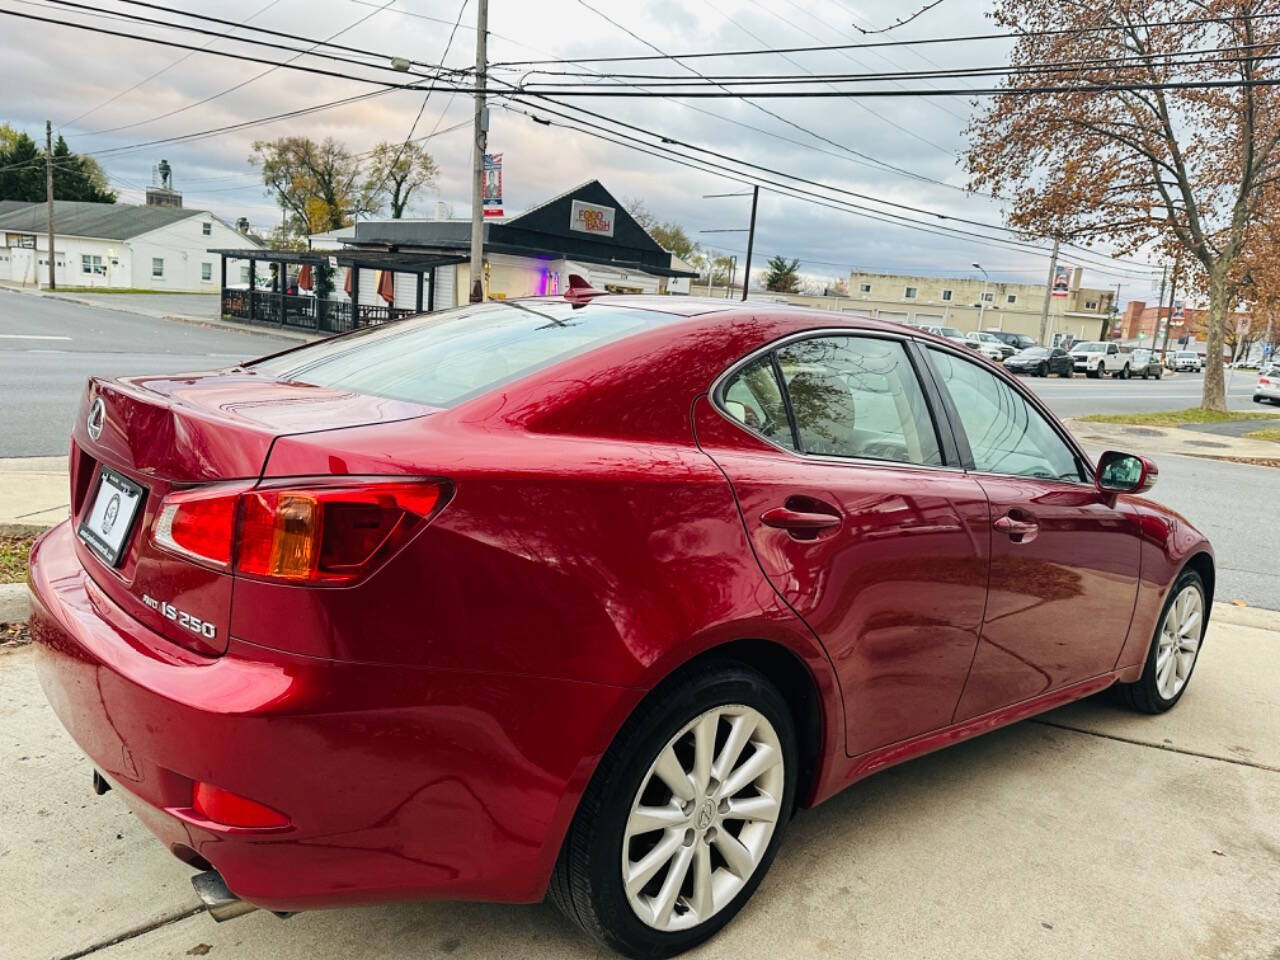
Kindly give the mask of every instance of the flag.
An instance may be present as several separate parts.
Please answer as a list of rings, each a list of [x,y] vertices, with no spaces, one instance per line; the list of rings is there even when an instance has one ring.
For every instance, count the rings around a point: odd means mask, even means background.
[[[1070,281],[1070,272],[1071,268],[1068,265],[1059,263],[1055,265],[1052,288],[1052,297],[1058,299],[1066,298],[1068,296]]]
[[[503,204],[502,175],[503,154],[484,154],[484,174],[483,215],[487,218],[504,216]]]

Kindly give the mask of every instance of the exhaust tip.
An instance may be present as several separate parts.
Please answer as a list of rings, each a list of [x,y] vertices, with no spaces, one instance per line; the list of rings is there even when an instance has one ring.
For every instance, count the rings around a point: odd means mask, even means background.
[[[192,885],[211,917],[218,922],[223,922],[253,911],[257,909],[254,905],[240,899],[228,889],[222,876],[215,870],[208,870],[197,874],[191,878]]]

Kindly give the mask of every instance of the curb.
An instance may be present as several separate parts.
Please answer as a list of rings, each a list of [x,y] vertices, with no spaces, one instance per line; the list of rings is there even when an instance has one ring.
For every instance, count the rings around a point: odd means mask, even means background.
[[[0,522],[0,536],[12,537],[37,536],[57,525],[58,521],[47,523],[13,522]]]
[[[29,615],[30,605],[28,588],[25,583],[15,583],[11,584],[0,584],[0,623],[25,623]]]

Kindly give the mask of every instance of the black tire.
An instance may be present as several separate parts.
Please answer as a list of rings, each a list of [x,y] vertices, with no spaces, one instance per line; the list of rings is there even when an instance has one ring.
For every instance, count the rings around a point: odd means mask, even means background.
[[[793,807],[799,763],[794,722],[785,700],[761,673],[733,660],[701,662],[698,669],[673,678],[648,697],[627,721],[600,762],[581,801],[558,857],[549,888],[550,898],[567,917],[600,943],[631,958],[664,958],[686,951],[712,937],[736,915],[763,879],[780,845]],[[773,726],[782,749],[785,776],[780,815],[762,859],[734,899],[703,923],[686,930],[671,932],[658,930],[641,921],[629,904],[621,877],[622,840],[631,805],[657,755],[686,724],[709,708],[727,704],[743,704],[758,710]]]
[[[1099,367],[1092,370],[1087,370],[1086,374],[1088,378],[1096,379],[1100,378],[1103,369]]]
[[[1074,374],[1074,369],[1072,365],[1068,364],[1063,367],[1059,374],[1060,378],[1073,378]]]
[[[1116,684],[1113,688],[1115,699],[1125,706],[1136,711],[1149,714],[1159,714],[1171,709],[1179,700],[1189,686],[1199,659],[1199,652],[1183,685],[1172,698],[1167,699],[1159,692],[1156,681],[1156,659],[1159,633],[1169,610],[1176,597],[1188,586],[1194,584],[1200,593],[1202,607],[1200,648],[1203,648],[1204,633],[1208,623],[1209,609],[1203,580],[1195,570],[1184,570],[1175,581],[1169,592],[1152,636],[1142,676],[1137,682],[1125,684]]]
[[[1042,362],[1037,368],[1036,372],[1036,376],[1044,378],[1047,378],[1049,372],[1047,364]]]
[[[1256,403],[1262,403],[1263,398],[1255,394],[1252,399]]]
[[[1130,377],[1130,369],[1128,365],[1122,367],[1118,377],[1122,380],[1128,380]]]

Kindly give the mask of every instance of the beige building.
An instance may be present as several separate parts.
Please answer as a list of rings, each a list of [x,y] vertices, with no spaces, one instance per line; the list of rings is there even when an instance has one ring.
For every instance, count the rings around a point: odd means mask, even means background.
[[[1046,287],[1042,284],[989,282],[970,277],[946,278],[891,274],[852,272],[848,280],[848,295],[836,297],[751,291],[750,300],[786,302],[819,309],[860,313],[896,322],[924,323],[955,327],[962,332],[980,330],[1004,330],[1037,338]],[[1075,341],[1099,339],[1115,298],[1115,290],[1080,287],[1081,268],[1074,269],[1066,298],[1051,298],[1047,332],[1049,344],[1068,337]],[[695,281],[690,292],[695,295],[726,296],[725,287],[709,288]],[[734,300],[741,296],[741,288],[736,286],[730,294]]]

